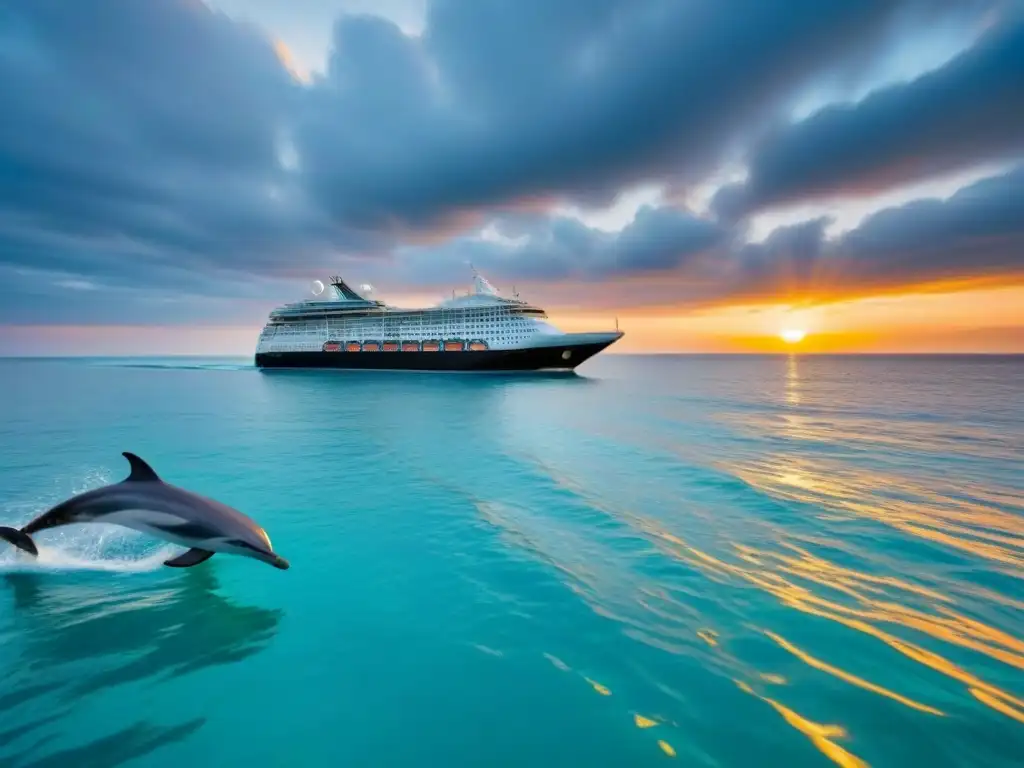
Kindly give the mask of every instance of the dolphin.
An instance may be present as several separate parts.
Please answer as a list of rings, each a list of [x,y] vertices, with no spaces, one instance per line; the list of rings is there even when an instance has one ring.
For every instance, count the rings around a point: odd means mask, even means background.
[[[30,534],[47,529],[72,524],[96,522],[117,524],[190,548],[185,552],[164,562],[167,566],[185,568],[200,564],[219,552],[235,554],[256,559],[283,570],[289,569],[289,562],[275,553],[268,534],[250,518],[227,505],[164,482],[148,464],[133,453],[123,452],[130,465],[130,475],[121,482],[88,491],[61,502],[20,529],[0,526],[0,538],[35,556],[39,552]]]

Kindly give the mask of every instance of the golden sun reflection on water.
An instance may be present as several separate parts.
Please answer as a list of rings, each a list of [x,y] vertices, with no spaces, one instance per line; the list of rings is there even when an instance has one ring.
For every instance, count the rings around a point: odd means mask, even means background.
[[[605,504],[599,508],[655,545],[657,550],[726,588],[739,582],[770,596],[781,606],[832,622],[881,643],[903,657],[962,685],[964,694],[1000,716],[1024,723],[1024,699],[914,639],[913,635],[979,654],[993,663],[1024,670],[1024,642],[1009,631],[966,614],[960,604],[978,601],[1020,607],[1013,597],[958,582],[954,591],[941,583],[917,578],[907,569],[896,575],[866,572],[813,552],[817,545],[835,549],[837,540],[775,528],[771,536],[755,531],[757,545],[725,539],[715,553],[663,528],[662,524],[628,510]],[[632,585],[631,599],[610,589],[611,575],[602,571],[618,567],[610,550],[583,568],[578,543],[563,533],[543,541],[527,518],[513,516],[511,510],[483,504],[482,513],[563,573],[567,583],[597,614],[621,624],[625,636],[674,655],[700,656],[699,643],[722,673],[776,685],[788,684],[786,677],[754,666],[726,649],[719,633],[689,601],[672,596],[663,586],[640,579]],[[781,631],[768,627],[752,628],[809,668],[930,717],[946,717],[942,708],[846,670],[784,637]],[[863,768],[868,763],[837,742],[847,735],[841,725],[817,723],[777,699],[755,691],[750,683],[737,680],[740,689],[769,704],[787,724],[805,736],[824,755],[843,768]],[[812,492],[818,502],[835,500],[824,507],[867,514],[868,505],[857,502],[849,477],[832,477],[805,464],[798,469],[800,483],[785,483],[780,491],[805,501]],[[973,501],[971,511],[1007,541],[998,557],[987,547],[971,548],[973,554],[1004,564],[1015,542],[1009,514]],[[905,520],[930,514],[907,499],[895,500],[899,511],[874,509],[871,515],[909,533]],[[950,498],[905,482],[947,515],[936,514],[928,525],[936,526],[949,517]],[[787,473],[743,470],[744,476],[762,481],[762,491]],[[715,518],[694,509],[694,519],[711,529]],[[601,683],[585,678],[598,694],[609,695]],[[616,586],[628,573],[625,565],[615,575]],[[650,720],[638,717],[636,727],[650,727]],[[978,530],[963,523],[958,527],[973,534]]]
[[[789,355],[787,362],[785,402],[790,406],[799,406],[801,401],[800,392],[799,361],[795,355]]]
[[[774,699],[758,694],[751,686],[741,681],[735,681],[741,690],[762,700],[776,710],[788,724],[809,738],[813,745],[826,756],[844,768],[867,768],[868,764],[837,744],[833,739],[846,737],[846,733],[842,727],[835,725],[824,725],[810,721]]]
[[[844,401],[822,405],[821,383],[803,376],[806,359],[793,355],[772,387],[757,390],[758,406],[711,414],[715,427],[724,425],[742,440],[715,442],[697,430],[683,430],[674,442],[671,429],[632,447],[650,451],[651,475],[663,470],[665,489],[618,491],[597,477],[552,455],[524,457],[579,510],[549,516],[504,504],[481,503],[480,514],[553,567],[595,614],[614,622],[620,634],[679,660],[696,661],[701,669],[765,703],[780,716],[775,727],[793,729],[831,761],[846,768],[866,766],[877,737],[860,703],[881,702],[899,717],[963,748],[964,728],[1014,728],[1024,720],[1024,646],[1018,618],[1024,611],[1024,496],[1009,474],[973,472],[978,464],[1015,465],[1024,447],[1019,437],[982,419],[939,425],[926,419],[889,423],[884,406],[861,407]],[[679,684],[662,684],[652,669],[648,679],[680,703],[682,728],[700,719],[700,707]],[[678,403],[666,400],[651,415],[664,419]],[[949,459],[963,454],[963,471],[949,471]],[[632,694],[616,684],[615,704]],[[654,706],[641,699],[627,716]],[[691,746],[673,738],[681,752]],[[770,408],[759,408],[767,391]],[[837,375],[830,386],[846,386]]]
[[[1021,518],[984,500],[984,494],[997,494],[1009,499],[1013,493],[1008,489],[990,488],[978,495],[966,482],[955,488],[933,483],[926,487],[922,482],[880,471],[868,471],[835,462],[792,456],[779,456],[728,466],[730,472],[761,492],[780,499],[807,504],[852,518],[866,518],[909,534],[1010,567],[1009,574],[1024,580],[1024,537],[1021,530]],[[879,489],[876,493],[866,494],[864,489]]]
[[[1024,670],[1024,657],[1017,653],[1024,649],[1020,640],[1006,632],[946,609],[941,617],[887,601],[876,600],[864,589],[851,587],[862,575],[868,585],[879,578],[834,566],[821,558],[808,555],[805,561],[795,561],[807,567],[788,567],[795,559],[780,553],[743,548],[745,552],[755,551],[761,567],[756,570],[722,560],[691,546],[675,535],[649,527],[648,531],[672,545],[667,551],[696,566],[738,577],[772,595],[787,607],[833,621],[882,641],[908,658],[964,684],[971,695],[993,709],[1016,720],[1024,719],[1024,701],[1009,692],[983,680],[937,653],[878,628],[872,621],[897,625],[985,655],[993,660]],[[809,665],[829,672],[846,681],[916,708],[941,714],[934,708],[894,693],[804,655],[794,654]],[[855,599],[857,608],[817,594],[809,588],[779,574],[780,572],[827,587]],[[892,586],[904,583],[893,579]]]
[[[914,709],[939,716],[944,715],[941,711],[929,706],[921,704],[906,697],[888,690],[881,686],[874,684],[815,658],[796,647],[777,634],[766,630],[765,634],[786,650],[811,667],[818,669],[856,686],[889,698]]]

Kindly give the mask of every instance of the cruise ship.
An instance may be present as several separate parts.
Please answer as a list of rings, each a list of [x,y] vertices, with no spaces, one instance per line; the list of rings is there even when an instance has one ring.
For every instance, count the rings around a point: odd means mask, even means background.
[[[329,279],[334,297],[316,297],[274,309],[260,335],[255,355],[257,368],[311,368],[442,371],[571,371],[625,335],[617,330],[585,333],[563,333],[549,322],[545,310],[518,299],[504,297],[480,274],[474,270],[471,290],[427,308],[410,309],[394,307],[353,290],[340,276]]]

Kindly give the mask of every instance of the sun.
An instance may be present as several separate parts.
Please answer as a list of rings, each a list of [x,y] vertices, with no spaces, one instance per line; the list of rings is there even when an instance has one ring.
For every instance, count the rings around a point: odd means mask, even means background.
[[[784,329],[779,335],[782,340],[789,344],[795,344],[800,342],[806,337],[806,331],[799,329]]]

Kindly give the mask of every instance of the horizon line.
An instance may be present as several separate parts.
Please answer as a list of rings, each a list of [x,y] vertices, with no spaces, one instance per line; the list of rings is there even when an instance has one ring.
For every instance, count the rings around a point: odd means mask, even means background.
[[[881,352],[844,352],[802,351],[787,351],[738,352],[726,351],[661,351],[639,352],[609,352],[601,357],[645,357],[654,356],[725,357],[1024,357],[1024,351],[1016,352],[954,352],[932,351]],[[48,360],[109,358],[164,359],[168,358],[251,359],[254,354],[202,353],[168,353],[164,354],[0,354],[0,360]]]

